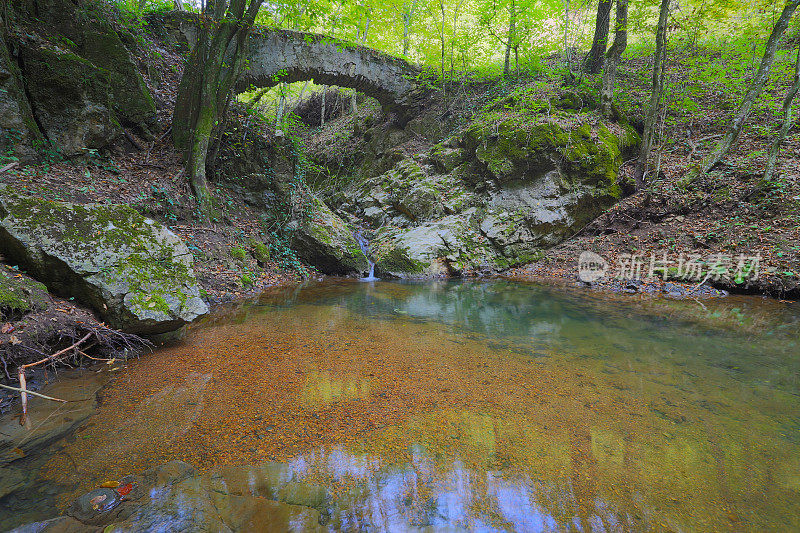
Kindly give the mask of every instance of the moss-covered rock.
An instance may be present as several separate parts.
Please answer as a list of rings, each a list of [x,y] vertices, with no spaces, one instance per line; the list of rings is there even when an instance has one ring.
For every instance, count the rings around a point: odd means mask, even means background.
[[[32,111],[24,92],[24,84],[18,67],[11,57],[2,35],[0,35],[0,154],[6,156],[10,155],[24,161],[30,161],[37,156],[36,147],[43,139],[42,135],[34,119]]]
[[[192,269],[192,257],[185,244],[166,228],[123,205],[84,205],[47,201],[18,194],[5,187],[0,190],[0,253],[20,265],[54,292],[77,300],[92,308],[113,327],[140,334],[156,334],[174,330],[208,312],[206,304],[200,299],[198,286]]]
[[[25,83],[35,117],[49,140],[64,155],[83,154],[86,148],[103,148],[122,131],[113,113],[108,73],[76,54],[24,43],[20,47]]]
[[[582,94],[567,93],[528,106],[517,92],[493,101],[458,134],[435,146],[426,154],[406,158],[389,171],[365,182],[351,208],[355,215],[379,227],[373,246],[377,274],[404,277],[428,277],[472,271],[496,271],[537,260],[546,248],[564,240],[622,197],[617,175],[624,155],[639,144],[638,134],[628,125],[607,122],[593,114],[574,111],[591,109],[594,104]]]
[[[354,229],[341,219],[321,200],[307,191],[295,190],[289,193],[296,205],[302,206],[300,215],[285,226],[284,231],[292,248],[300,258],[319,269],[323,273],[337,275],[368,272],[370,264],[354,235]]]
[[[480,211],[474,207],[458,214],[450,215],[407,228],[402,228],[387,226],[380,229],[371,244],[376,262],[375,269],[377,274],[403,278],[423,278],[440,277],[471,272],[498,270],[509,266],[509,259],[502,256],[481,233],[479,227]]]
[[[79,47],[79,54],[108,73],[113,107],[119,118],[146,131],[157,126],[155,104],[143,79],[117,32],[107,22],[99,22],[89,26],[82,36]]]
[[[0,271],[0,319],[7,319],[14,316],[45,308],[47,303],[47,288],[40,283],[34,282],[20,275],[16,276]]]

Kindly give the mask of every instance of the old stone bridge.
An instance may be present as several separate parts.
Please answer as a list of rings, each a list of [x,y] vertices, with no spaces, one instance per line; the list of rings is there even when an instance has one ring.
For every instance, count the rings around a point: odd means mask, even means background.
[[[393,112],[405,117],[422,103],[424,91],[420,89],[419,79],[422,74],[421,69],[400,58],[383,53],[373,49],[317,34],[256,26],[250,35],[247,47],[247,62],[236,86],[238,92],[275,86],[282,82],[292,82],[312,80],[316,83],[351,88],[378,100],[386,111]],[[170,25],[181,33],[191,48],[196,41],[196,23],[191,15],[174,13]]]

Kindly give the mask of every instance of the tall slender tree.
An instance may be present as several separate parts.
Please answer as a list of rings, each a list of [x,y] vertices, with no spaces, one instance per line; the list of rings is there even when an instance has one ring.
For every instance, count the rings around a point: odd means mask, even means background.
[[[780,129],[770,148],[769,155],[763,178],[765,183],[770,181],[775,170],[777,159],[780,149],[781,144],[794,124],[793,111],[793,102],[800,88],[800,48],[798,48],[798,54],[795,63],[794,75],[792,84],[785,95],[782,106],[782,110],[783,116]]]
[[[651,94],[647,109],[644,130],[642,137],[642,142],[635,171],[635,178],[637,189],[641,190],[645,186],[649,158],[655,135],[656,122],[663,92],[664,78],[664,67],[666,55],[666,38],[669,9],[671,0],[661,0],[659,19],[656,34],[656,46],[653,58],[653,65],[651,83]]]
[[[517,22],[517,6],[515,0],[510,0],[508,5],[509,17],[508,33],[507,34],[504,59],[504,77],[508,78],[510,71],[510,59],[511,51],[517,44],[516,26]]]
[[[186,172],[202,212],[207,214],[211,204],[206,165],[212,135],[221,133],[216,130],[229,105],[233,87],[243,66],[246,40],[263,0],[218,0],[208,4],[198,17],[199,29],[197,42],[190,54],[179,85],[172,125],[174,142],[177,148],[182,151],[186,166]]]
[[[599,0],[598,5],[594,35],[591,48],[584,61],[584,71],[590,73],[596,74],[601,70],[607,46],[610,27],[610,17],[612,4],[612,0]]]
[[[402,53],[404,57],[407,57],[410,49],[410,34],[413,21],[416,13],[418,0],[404,1],[402,7],[403,32],[402,43]]]
[[[602,114],[611,119],[613,114],[612,103],[617,71],[619,61],[623,53],[627,46],[627,40],[628,32],[627,28],[628,8],[628,0],[616,0],[615,36],[614,41],[607,53],[603,68],[603,75],[601,93],[601,102],[600,109]]]
[[[786,30],[792,17],[800,4],[800,0],[788,0],[785,4],[781,14],[773,29],[769,38],[757,73],[734,115],[726,133],[711,153],[701,162],[701,169],[704,174],[720,163],[736,141],[742,130],[756,99],[761,93],[769,77],[769,72],[774,60],[780,39]]]

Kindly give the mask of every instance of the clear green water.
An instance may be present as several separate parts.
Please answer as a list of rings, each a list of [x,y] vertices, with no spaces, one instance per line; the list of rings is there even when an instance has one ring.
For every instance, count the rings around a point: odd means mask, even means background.
[[[226,310],[190,331],[185,341],[128,364],[104,391],[101,405],[77,437],[54,444],[38,478],[63,488],[58,505],[99,483],[176,458],[206,470],[229,464],[259,470],[270,464],[279,483],[296,482],[326,494],[308,505],[321,511],[323,525],[330,529],[407,531],[416,528],[484,530],[683,531],[800,531],[800,397],[798,391],[800,312],[797,305],[745,297],[683,302],[627,298],[510,282],[368,283],[332,281],[265,294],[259,301]]]

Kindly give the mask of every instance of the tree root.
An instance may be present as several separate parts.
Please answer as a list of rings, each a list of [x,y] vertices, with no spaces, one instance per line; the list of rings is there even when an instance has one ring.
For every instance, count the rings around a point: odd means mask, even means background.
[[[72,345],[49,356],[36,362],[19,366],[18,374],[20,386],[19,390],[21,394],[22,414],[20,421],[20,425],[24,425],[27,415],[27,396],[29,393],[26,386],[25,370],[32,367],[48,362],[55,362],[61,356],[68,353],[70,350],[77,349],[78,346],[90,338],[95,332],[90,332]],[[38,397],[43,395],[36,394]]]

